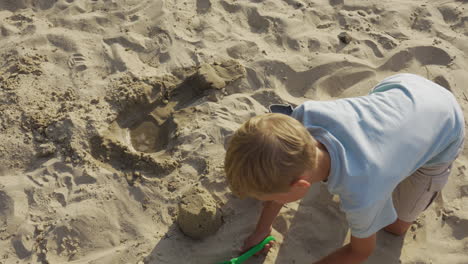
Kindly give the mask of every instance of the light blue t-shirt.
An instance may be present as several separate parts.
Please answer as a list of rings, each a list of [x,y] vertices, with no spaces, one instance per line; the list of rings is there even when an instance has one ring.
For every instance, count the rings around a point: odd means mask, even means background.
[[[331,158],[331,168],[327,183],[329,191],[340,196],[341,208],[346,214],[353,236],[361,238],[368,237],[396,220],[397,216],[392,201],[392,193],[398,183],[422,166],[435,165],[452,161],[456,158],[457,152],[463,141],[464,133],[464,120],[461,108],[452,94],[442,87],[422,77],[411,74],[399,74],[385,79],[380,83],[366,96],[326,101],[308,101],[294,109],[292,116],[304,124],[313,137],[326,146]]]

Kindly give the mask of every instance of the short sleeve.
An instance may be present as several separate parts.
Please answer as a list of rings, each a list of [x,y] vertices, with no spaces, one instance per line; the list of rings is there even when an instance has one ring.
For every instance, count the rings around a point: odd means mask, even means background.
[[[350,210],[348,211],[344,209],[348,223],[350,227],[352,235],[359,238],[366,238],[377,232],[381,229],[392,223],[397,219],[397,215],[393,205],[393,202],[391,196],[389,199],[374,203],[369,206],[368,207]]]

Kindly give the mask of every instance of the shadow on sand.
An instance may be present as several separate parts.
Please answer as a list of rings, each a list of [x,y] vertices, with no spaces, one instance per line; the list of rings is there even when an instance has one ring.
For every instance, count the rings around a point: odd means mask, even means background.
[[[320,259],[349,242],[350,236],[345,214],[339,209],[339,201],[332,196],[328,191],[325,185],[317,184],[311,188],[308,194],[300,203],[287,231],[284,235],[284,239],[279,249],[275,264],[292,263],[312,263]],[[365,263],[372,263],[389,264],[400,263],[399,260],[404,237],[397,237],[387,233],[384,231],[380,231],[377,236],[377,247],[373,254]]]
[[[275,231],[283,235],[283,240],[278,246],[276,259],[273,255],[267,256],[255,257],[249,260],[245,264],[273,263],[277,264],[292,263],[312,263],[332,252],[349,241],[349,234],[348,227],[344,213],[339,209],[339,201],[328,192],[325,185],[317,184],[311,188],[308,195],[300,202],[296,210],[293,205],[286,205],[276,220],[274,226]],[[245,238],[254,230],[261,207],[259,202],[249,199],[244,200],[232,199],[223,207],[226,221],[216,234],[202,240],[193,240],[184,235],[179,229],[176,223],[171,226],[163,237],[145,258],[144,264],[169,264],[176,263],[199,264],[215,264],[229,259],[236,256]],[[383,231],[379,231],[377,241],[377,247],[373,254],[365,263],[395,264],[399,262],[404,238],[391,235]]]

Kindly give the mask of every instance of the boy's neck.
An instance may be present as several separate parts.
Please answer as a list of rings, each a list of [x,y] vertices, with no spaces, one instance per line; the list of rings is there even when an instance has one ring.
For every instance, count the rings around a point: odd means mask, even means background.
[[[325,146],[321,143],[317,141],[317,166],[312,174],[311,183],[316,182],[323,181],[327,181],[330,172],[331,164],[331,159],[328,151]]]

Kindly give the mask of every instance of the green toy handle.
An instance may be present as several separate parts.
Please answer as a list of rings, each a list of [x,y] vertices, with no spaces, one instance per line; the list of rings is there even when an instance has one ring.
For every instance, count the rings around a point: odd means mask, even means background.
[[[245,261],[263,249],[265,245],[274,240],[277,240],[272,236],[267,236],[263,241],[256,245],[240,256],[236,258],[234,258],[229,261],[223,262],[218,264],[239,264]]]

